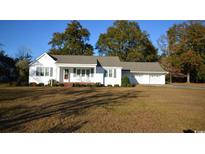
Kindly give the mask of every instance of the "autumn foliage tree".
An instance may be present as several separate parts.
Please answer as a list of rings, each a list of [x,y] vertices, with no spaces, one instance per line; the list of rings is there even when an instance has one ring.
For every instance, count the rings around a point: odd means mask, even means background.
[[[114,56],[119,56],[119,58],[123,61],[156,61],[157,59],[157,51],[155,47],[154,47],[149,39],[149,35],[144,31],[141,30],[137,22],[134,22],[122,20],[120,21],[115,21],[112,26],[108,28],[106,33],[101,34],[98,39],[96,47],[99,51],[99,53],[103,55]]]
[[[190,82],[190,74],[192,78],[192,81],[196,81],[205,79],[204,64],[205,66],[205,27],[203,22],[197,21],[189,21],[181,24],[173,25],[167,32],[167,34],[163,37],[167,39],[160,40],[161,44],[166,46],[160,46],[164,48],[160,48],[166,51],[163,53],[170,53],[168,54],[164,54],[162,60],[163,58],[164,63],[162,63],[164,67],[169,66],[167,70],[171,73],[176,69],[182,73],[186,74],[187,78],[187,82]],[[178,65],[173,65],[173,64],[177,64]]]
[[[162,57],[160,58],[160,62],[164,69],[168,72],[169,72],[169,75],[170,83],[172,83],[172,79],[173,75],[179,75],[181,72],[180,62],[180,58],[176,56],[172,55],[173,56]]]

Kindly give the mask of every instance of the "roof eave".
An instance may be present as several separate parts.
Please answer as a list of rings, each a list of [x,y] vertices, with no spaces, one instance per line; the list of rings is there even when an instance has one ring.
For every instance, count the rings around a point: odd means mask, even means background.
[[[132,71],[132,70],[129,72],[134,73],[155,73],[164,74],[168,74],[170,72],[162,71]]]

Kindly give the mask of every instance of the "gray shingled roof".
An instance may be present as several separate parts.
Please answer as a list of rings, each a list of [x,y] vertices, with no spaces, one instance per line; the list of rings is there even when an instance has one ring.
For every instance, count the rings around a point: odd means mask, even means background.
[[[98,56],[100,57],[96,57],[99,63],[103,66],[110,66],[119,67],[123,67],[121,65],[121,61],[120,61],[119,57],[115,56],[103,57]]]
[[[49,55],[54,58],[54,61],[55,59],[57,63],[62,63],[79,64],[97,64],[95,65],[99,64],[103,66],[108,66],[121,67],[121,63],[118,57],[116,56],[103,57],[97,56],[88,56],[72,55]]]
[[[61,63],[80,64],[96,64],[104,66],[123,67],[123,70],[127,70],[139,72],[141,71],[146,72],[167,72],[165,71],[164,71],[158,62],[120,62],[119,58],[116,56],[109,56],[105,57],[99,56],[89,56],[71,55],[50,55],[55,61],[56,59],[56,63]]]
[[[136,72],[142,72],[140,71],[145,72],[167,72],[164,70],[163,69],[158,62],[121,62],[121,64],[124,70],[128,70]]]

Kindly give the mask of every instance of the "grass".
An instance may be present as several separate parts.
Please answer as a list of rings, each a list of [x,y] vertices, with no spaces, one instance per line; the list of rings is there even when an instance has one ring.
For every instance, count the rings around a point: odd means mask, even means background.
[[[74,88],[52,87],[5,87],[0,88],[0,132],[182,132],[187,129],[198,130],[205,130],[205,90],[177,89],[166,87],[137,86],[132,88],[106,87],[100,88],[78,87]]]
[[[172,83],[173,85],[186,86],[200,87],[205,87],[205,83]]]

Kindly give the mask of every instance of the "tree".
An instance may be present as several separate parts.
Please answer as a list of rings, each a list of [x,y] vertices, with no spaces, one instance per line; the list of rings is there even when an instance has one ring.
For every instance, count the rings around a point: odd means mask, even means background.
[[[197,73],[197,78],[198,76],[197,81],[205,81],[205,65],[201,65],[199,68],[199,69]]]
[[[190,80],[190,73],[195,71],[196,70],[197,72],[201,70],[199,70],[200,66],[204,65],[203,64],[203,60],[199,54],[195,52],[191,51],[186,51],[188,52],[183,52],[180,56],[180,64],[183,72],[187,74],[187,81],[189,84]]]
[[[31,54],[30,56],[31,51],[30,49],[25,47],[20,47],[22,48],[19,48],[17,55],[17,61],[15,65],[17,69],[18,74],[18,78],[17,81],[18,85],[27,85],[28,81],[29,71],[29,64],[31,61]]]
[[[169,72],[169,75],[170,83],[172,83],[172,76],[176,76],[180,74],[181,70],[180,62],[180,58],[178,56],[174,55],[171,56],[161,57],[160,62],[162,66],[165,70]]]
[[[145,32],[141,30],[138,24],[139,23],[127,21],[122,20],[124,21],[115,21],[113,25],[112,26],[108,28],[106,33],[100,35],[96,45],[96,47],[101,55],[115,56],[119,56],[119,58],[123,61],[156,61],[157,59],[157,51],[149,39],[149,35]]]
[[[25,59],[29,62],[31,62],[32,57],[31,54],[31,49],[24,46],[23,46],[19,48],[17,53],[16,56],[17,60],[24,60]]]
[[[162,54],[161,55],[162,57],[167,56],[171,55],[170,54],[170,52],[168,46],[168,39],[167,35],[161,35],[159,39],[157,41],[158,48],[161,50]]]
[[[14,81],[16,77],[16,73],[15,70],[16,72],[15,65],[15,60],[7,55],[5,51],[1,48],[0,49],[0,82],[5,82]],[[0,46],[3,46],[1,43]]]
[[[203,64],[204,66],[205,64],[205,27],[203,22],[199,21],[190,21],[180,24],[176,24],[174,25],[168,30],[164,40],[161,39],[159,46],[162,51],[164,50],[166,54],[165,55],[169,57],[172,57],[170,62],[168,63],[174,63],[176,62],[174,57],[179,57],[177,58],[180,63],[180,69],[181,73],[183,73],[187,74],[187,82],[190,82],[190,74],[192,74],[192,81],[196,81],[199,79],[203,79],[203,72],[199,72],[204,70]]]
[[[77,21],[73,21],[67,25],[67,27],[64,32],[61,33],[57,32],[53,34],[53,38],[51,40],[48,44],[51,45],[51,49],[50,49],[49,53],[54,54],[74,55],[93,55],[93,48],[91,44],[87,43],[89,39],[90,34],[88,30],[85,28],[83,28],[81,24]]]
[[[190,50],[199,53],[203,58],[205,54],[205,36],[204,38],[205,32],[205,27],[203,22],[201,21],[189,21],[181,24],[175,25],[169,29],[167,33],[169,42],[169,50],[173,52],[173,53],[177,53],[186,52]]]

